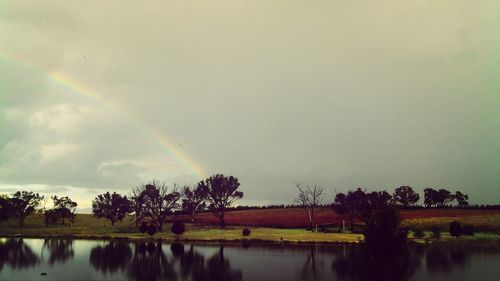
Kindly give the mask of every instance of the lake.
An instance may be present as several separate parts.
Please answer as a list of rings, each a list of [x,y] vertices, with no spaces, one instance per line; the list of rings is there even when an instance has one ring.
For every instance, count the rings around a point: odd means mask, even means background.
[[[0,238],[0,280],[142,280],[146,281],[175,280],[211,280],[215,281],[252,280],[330,280],[441,280],[494,280],[500,276],[500,250],[482,248],[439,246],[412,246],[394,256],[367,253],[358,245],[316,246],[284,245],[212,244],[186,243],[180,244],[132,242],[119,240],[18,239],[14,238]]]

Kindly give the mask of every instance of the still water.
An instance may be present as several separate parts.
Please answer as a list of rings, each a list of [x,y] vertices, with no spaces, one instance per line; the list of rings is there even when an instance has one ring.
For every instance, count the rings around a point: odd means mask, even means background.
[[[481,248],[455,248],[448,246],[411,247],[395,256],[368,255],[358,246],[343,245],[335,246],[300,246],[216,244],[144,243],[140,242],[50,239],[18,239],[0,238],[0,280],[142,280],[146,281],[175,280],[207,280],[211,281],[262,280],[330,280],[454,280],[499,280],[500,272],[500,251]]]

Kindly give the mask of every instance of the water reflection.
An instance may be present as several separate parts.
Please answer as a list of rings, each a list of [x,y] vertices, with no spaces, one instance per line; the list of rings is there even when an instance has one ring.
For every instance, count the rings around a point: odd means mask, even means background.
[[[69,239],[45,239],[44,241],[43,248],[48,250],[50,252],[48,262],[51,266],[58,262],[63,263],[73,258],[74,256],[73,244],[73,240]]]
[[[34,266],[40,262],[39,258],[32,250],[28,245],[24,243],[23,239],[18,239],[12,238],[0,243],[0,270],[3,270],[4,265],[8,265],[13,269],[21,269],[30,267]]]
[[[143,281],[162,281],[177,280],[177,275],[171,263],[163,251],[161,242],[155,243],[136,243],[133,258],[127,273],[131,280]]]
[[[345,246],[345,251],[334,259],[332,264],[332,268],[339,280],[357,280],[361,281],[370,280],[389,280],[400,281],[409,280],[415,271],[420,265],[419,251],[410,251],[406,246],[397,252],[390,253],[379,251],[371,251],[367,248],[352,246]]]
[[[129,244],[121,241],[110,241],[103,246],[99,245],[91,249],[90,256],[90,263],[95,270],[104,273],[113,273],[119,270],[124,270],[129,263],[132,256],[132,252],[130,248]]]
[[[444,247],[432,246],[427,249],[426,256],[426,265],[428,271],[433,273],[435,272],[448,273],[456,268],[460,268],[462,269],[466,267],[470,261],[470,255],[471,251],[466,251],[459,247]]]

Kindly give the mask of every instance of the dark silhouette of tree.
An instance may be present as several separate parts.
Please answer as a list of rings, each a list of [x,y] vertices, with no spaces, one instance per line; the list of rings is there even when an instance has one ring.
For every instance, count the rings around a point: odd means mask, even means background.
[[[348,191],[348,194],[340,193],[336,194],[334,202],[332,205],[332,209],[339,214],[346,216],[348,220],[351,231],[353,230],[354,224],[354,219],[361,217],[362,209],[366,208],[367,196],[365,192],[360,188],[353,191]]]
[[[119,194],[115,192],[111,194],[108,192],[99,195],[92,201],[92,210],[94,214],[97,218],[105,218],[111,221],[112,226],[117,221],[122,221],[125,216],[131,212],[131,204],[127,197]]]
[[[407,240],[407,230],[400,227],[400,218],[396,208],[388,206],[383,208],[377,209],[373,212],[368,222],[363,234],[365,238],[364,241],[364,246],[375,252],[396,252],[406,246]]]
[[[427,207],[437,206],[438,207],[443,207],[454,200],[454,196],[451,193],[451,192],[445,189],[441,189],[437,190],[431,188],[427,188],[425,189],[424,190],[424,205]]]
[[[156,225],[159,231],[162,231],[163,224],[164,224],[168,215],[172,214],[173,210],[179,207],[178,201],[180,200],[180,194],[177,190],[177,186],[174,186],[173,191],[169,193],[167,185],[158,181],[153,181],[148,184],[146,184],[140,194],[141,209],[140,212],[143,220],[148,219],[152,223]]]
[[[7,240],[4,242],[0,242],[0,272],[4,265],[8,265],[13,269],[21,269],[31,267],[37,265],[40,261],[39,257],[34,253],[30,247],[23,242],[23,239],[12,238]]]
[[[12,215],[13,217],[13,207],[11,203],[9,198],[6,196],[0,195],[0,221],[4,221],[9,219]]]
[[[65,219],[68,219],[72,223],[76,215],[75,214],[77,203],[73,201],[67,196],[59,198],[56,196],[52,196],[51,198],[53,201],[53,208],[44,210],[44,219],[46,227],[50,223],[54,223],[61,219],[63,225],[65,223]]]
[[[395,252],[375,252],[363,247],[349,245],[345,245],[344,251],[335,258],[332,263],[332,269],[339,280],[375,281],[401,281],[410,280],[412,276],[420,265],[420,258],[415,251],[411,251],[407,246]]]
[[[366,193],[365,200],[361,202],[361,206],[359,219],[368,224],[372,217],[372,213],[376,210],[388,207],[390,204],[391,206],[392,196],[388,192],[384,191],[373,191],[375,192]]]
[[[242,271],[237,269],[232,269],[228,259],[224,258],[224,247],[220,246],[219,252],[214,255],[209,259],[207,260],[205,274],[205,279],[198,279],[196,280],[219,281],[223,280],[226,281],[237,281],[242,280]]]
[[[418,202],[420,198],[419,194],[414,191],[412,187],[408,186],[402,186],[400,187],[395,189],[395,191],[393,195],[394,201],[398,204],[404,207],[408,207],[413,205],[417,203]]]
[[[24,221],[27,216],[35,212],[36,209],[40,204],[44,197],[36,193],[25,191],[18,191],[12,195],[10,201],[12,208],[14,216],[19,219],[19,224],[22,228],[24,225]]]
[[[174,248],[171,248],[174,257],[180,259],[180,272],[181,280],[189,280],[198,281],[205,280],[204,274],[205,270],[205,257],[196,251],[195,252],[193,245],[191,245],[189,251],[180,255],[178,253],[176,249],[174,254]]]
[[[120,241],[109,241],[103,246],[99,245],[92,248],[89,257],[90,263],[95,270],[105,273],[113,273],[119,270],[124,271],[128,266],[132,257],[132,251],[128,243]]]
[[[43,247],[49,250],[50,254],[48,260],[49,265],[53,265],[58,262],[64,263],[68,260],[73,258],[74,256],[73,243],[73,239],[45,239]]]
[[[142,199],[141,194],[145,189],[145,185],[140,185],[134,188],[133,187],[132,193],[130,197],[131,207],[133,211],[135,218],[135,226],[139,228],[144,219],[142,212],[143,210],[143,197]]]
[[[315,231],[315,216],[317,207],[322,203],[322,197],[324,190],[321,186],[315,185],[312,186],[308,185],[303,186],[301,182],[297,182],[296,186],[298,190],[298,195],[295,202],[306,210],[311,230]]]
[[[157,244],[150,243],[147,245],[143,243],[136,243],[132,261],[128,268],[127,274],[131,280],[144,281],[162,281],[177,280],[178,276],[171,262],[167,258],[162,249],[162,245],[159,241]]]
[[[198,185],[192,188],[188,186],[185,186],[182,191],[182,209],[186,212],[191,216],[191,221],[194,222],[194,215],[199,212],[205,210],[206,206],[206,202],[208,194],[208,191],[205,185]]]
[[[463,207],[465,207],[469,205],[468,199],[469,199],[468,195],[463,193],[459,191],[456,191],[454,195],[454,197],[457,202],[458,206]]]
[[[240,185],[237,178],[230,176],[228,177],[221,174],[217,174],[206,179],[198,183],[198,187],[202,189],[207,191],[207,197],[209,204],[208,208],[215,216],[219,218],[221,227],[225,226],[224,216],[227,208],[229,208],[233,202],[243,197],[243,192],[237,191],[237,190]]]
[[[455,237],[457,238],[461,236],[463,231],[461,223],[457,221],[451,221],[449,225],[449,231],[450,235]]]

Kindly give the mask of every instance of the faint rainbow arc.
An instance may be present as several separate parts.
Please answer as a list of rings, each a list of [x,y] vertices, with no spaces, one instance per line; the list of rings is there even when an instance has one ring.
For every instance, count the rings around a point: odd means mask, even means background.
[[[157,129],[139,120],[129,113],[119,109],[115,106],[111,104],[90,88],[62,73],[53,71],[51,72],[44,71],[34,66],[28,65],[28,67],[44,74],[52,81],[63,87],[67,88],[74,94],[90,99],[92,102],[105,107],[110,110],[129,124],[142,133],[147,136],[161,147],[172,157],[193,174],[201,179],[206,178],[208,174],[203,167],[194,160],[185,152],[181,150],[175,145]],[[10,58],[4,55],[0,51],[0,58],[18,64],[25,66],[28,64],[18,62],[20,60]]]

